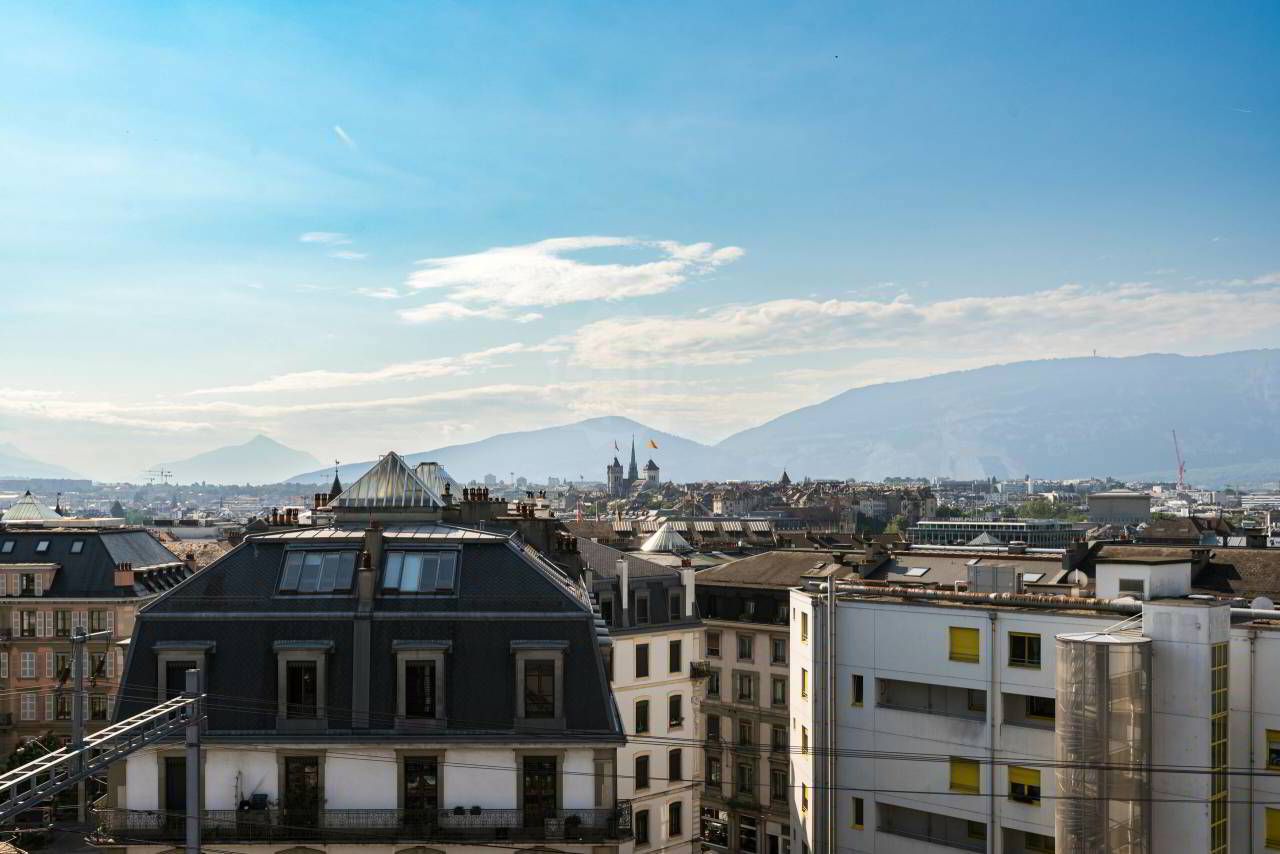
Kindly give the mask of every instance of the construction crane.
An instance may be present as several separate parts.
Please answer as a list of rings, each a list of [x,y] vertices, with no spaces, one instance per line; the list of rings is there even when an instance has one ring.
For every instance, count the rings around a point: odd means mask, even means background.
[[[162,467],[155,469],[149,470],[145,472],[148,478],[148,485],[152,485],[156,480],[160,480],[163,484],[167,485],[173,473]]]
[[[1177,482],[1176,487],[1179,492],[1186,491],[1185,474],[1185,463],[1177,437],[1176,430],[1172,430],[1172,435],[1177,463]]]

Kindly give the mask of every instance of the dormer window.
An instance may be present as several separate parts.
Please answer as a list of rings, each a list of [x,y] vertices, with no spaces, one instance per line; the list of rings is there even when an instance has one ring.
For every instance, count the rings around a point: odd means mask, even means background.
[[[324,593],[347,592],[351,590],[357,554],[356,550],[338,551],[299,550],[287,552],[279,586],[279,592],[300,593]]]
[[[382,587],[383,591],[389,593],[448,595],[454,593],[457,574],[457,551],[427,550],[403,551],[387,551]]]

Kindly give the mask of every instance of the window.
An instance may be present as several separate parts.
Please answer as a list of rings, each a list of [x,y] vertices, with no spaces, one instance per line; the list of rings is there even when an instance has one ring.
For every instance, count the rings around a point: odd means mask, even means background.
[[[1055,700],[1051,698],[1027,695],[1025,699],[1025,713],[1026,717],[1039,720],[1054,720],[1056,716]]]
[[[6,540],[0,547],[0,553],[9,554],[13,552],[15,543],[15,540]]]
[[[66,693],[60,693],[56,695],[55,704],[55,719],[60,721],[71,720],[72,714],[72,710],[71,695]]]
[[[37,720],[37,701],[38,695],[32,691],[21,695],[21,703],[20,716],[23,721],[32,721]]]
[[[683,780],[682,762],[682,749],[678,748],[669,749],[668,760],[668,781],[679,781]]]
[[[801,785],[801,811],[807,811],[809,807],[809,801],[807,784],[802,782]]]
[[[1266,831],[1265,844],[1268,849],[1280,849],[1280,808],[1267,807],[1265,812],[1266,824]],[[28,695],[24,695],[24,719],[25,717],[25,700]]]
[[[20,577],[21,589],[20,596],[32,596],[39,595],[37,588],[37,581],[39,577],[35,574],[31,573],[23,573]]]
[[[749,746],[754,743],[753,734],[753,723],[747,720],[740,720],[738,723],[738,745]]]
[[[670,729],[680,728],[683,724],[683,712],[682,695],[671,695],[668,699],[668,725]]]
[[[804,668],[801,668],[801,677],[800,692],[802,698],[807,698],[809,693],[808,689],[809,683],[808,675],[808,670]]]
[[[1280,730],[1266,730],[1267,750],[1267,760],[1266,764],[1269,769],[1280,769]]]
[[[706,691],[708,696],[718,698],[720,695],[720,670],[710,670],[708,674]]]
[[[864,683],[862,674],[853,674],[851,678],[852,706],[864,706]]]
[[[19,674],[20,678],[35,678],[36,674],[36,653],[33,651],[25,651],[20,654],[20,665]]]
[[[987,827],[985,823],[972,821],[966,821],[966,835],[970,840],[986,842],[987,834]]]
[[[669,673],[679,673],[683,670],[682,661],[682,645],[680,640],[671,640],[668,645],[669,653]]]
[[[951,661],[974,663],[979,662],[979,632],[977,628],[959,627],[949,627],[949,657]]]
[[[787,784],[786,779],[786,771],[781,768],[774,767],[770,769],[770,800],[774,802],[781,802],[785,801],[786,797]]]
[[[70,549],[70,554],[78,554],[82,553],[84,545],[84,540],[77,540],[72,542]]]
[[[986,713],[986,692],[981,690],[969,689],[966,692],[966,698],[968,711]]]
[[[71,636],[71,611],[59,610],[54,612],[54,633],[55,637],[66,638]]]
[[[111,611],[99,609],[89,611],[89,624],[88,631],[94,632],[113,631],[113,616]]]
[[[635,703],[635,724],[634,728],[636,734],[644,734],[650,732],[649,711],[649,700],[637,700]]]
[[[318,664],[314,661],[287,661],[286,666],[286,717],[290,719],[313,719],[319,717],[318,698]]]
[[[716,631],[708,631],[706,634],[705,646],[706,644],[706,653],[708,657],[720,657],[720,632]]]
[[[677,590],[669,591],[668,606],[668,620],[673,621],[678,620],[683,614],[683,597],[681,591]]]
[[[20,636],[26,638],[37,637],[37,611],[24,610],[20,612]]]
[[[405,706],[404,717],[412,719],[432,719],[437,717],[436,700],[437,671],[436,662],[431,660],[409,660],[404,663]]]
[[[50,544],[50,540],[40,540],[37,544],[35,550],[36,553],[44,553],[48,551]]]
[[[555,661],[548,659],[529,659],[524,662],[524,717],[528,719],[554,719],[556,715],[555,692]]]
[[[1018,766],[1009,766],[1009,795],[1010,799],[1020,802],[1039,806],[1041,793],[1040,782],[1040,770]]]
[[[785,751],[787,746],[787,741],[786,728],[781,725],[773,725],[771,728],[771,745],[774,750]]]
[[[1038,834],[1027,831],[1023,831],[1023,844],[1024,850],[1033,854],[1054,854],[1055,850],[1055,839],[1051,836]]]
[[[634,775],[634,787],[637,791],[649,788],[650,783],[649,764],[649,755],[640,755],[635,758]]]
[[[752,661],[754,657],[754,636],[750,634],[739,633],[737,636],[737,647],[738,659],[741,661]]]
[[[803,643],[808,642],[809,634],[809,620],[807,612],[801,612],[800,617],[800,624],[801,642]]]
[[[748,673],[737,673],[735,677],[738,687],[736,694],[738,702],[749,703],[754,703],[756,695],[755,688],[755,675]]]
[[[419,756],[417,757],[404,757],[402,764],[402,806],[407,818],[417,821],[434,817],[439,806],[439,760],[432,756]]]
[[[787,660],[787,640],[784,638],[773,638],[771,641],[771,663],[776,664],[785,664]]]
[[[673,838],[682,835],[683,831],[682,826],[682,804],[679,802],[673,802],[668,805],[668,836]]]
[[[745,854],[758,854],[758,826],[757,819],[745,816],[740,819],[739,830],[739,850]]]
[[[635,813],[633,821],[633,827],[635,842],[638,845],[646,845],[650,842],[649,827],[649,814],[648,810],[640,810]]]
[[[720,757],[708,756],[706,760],[706,778],[705,783],[708,789],[718,792],[722,790],[722,765]]]
[[[1008,636],[1009,648],[1009,666],[1025,667],[1039,669],[1041,665],[1041,637],[1037,634],[1010,632]]]
[[[976,793],[980,792],[979,779],[979,764],[976,760],[957,757],[951,757],[950,762],[950,770],[949,787],[951,791],[970,793]]]
[[[609,626],[614,626],[614,616],[613,601],[611,597],[602,597],[600,601],[600,610],[602,620]]]
[[[385,559],[382,589],[386,592],[433,594],[453,594],[457,573],[458,552],[443,550],[420,550],[416,551],[388,551]],[[345,578],[345,584],[327,588],[331,590],[349,590],[351,585],[351,572],[338,573],[338,583]],[[304,586],[307,578],[307,572],[304,568],[298,592],[307,592]],[[328,576],[322,573],[320,591],[324,592],[323,579]],[[325,573],[329,572],[328,559],[326,555]],[[349,564],[354,567],[354,551]]]
[[[801,728],[801,754],[809,754],[809,733],[807,727],[803,726]]]
[[[852,828],[856,830],[861,830],[864,828],[865,812],[864,798],[859,797],[852,797]]]
[[[783,706],[787,704],[787,680],[783,677],[773,677],[771,681],[772,691],[772,705],[777,706]]]
[[[90,698],[90,719],[96,721],[105,721],[108,717],[108,704],[107,697],[103,695],[92,695]]]
[[[647,593],[637,593],[635,597],[635,609],[636,623],[639,625],[648,624],[650,620],[649,598]]]
[[[718,714],[709,714],[707,717],[707,737],[709,741],[718,741],[721,737],[721,720]]]
[[[756,784],[755,767],[749,762],[739,762],[736,767],[735,793],[739,798],[754,799]]]
[[[1145,581],[1141,579],[1132,579],[1120,578],[1118,584],[1118,591],[1121,596],[1130,596],[1134,598],[1145,599]]]
[[[910,567],[903,574],[905,577],[914,578],[922,577],[930,571],[930,567]]]

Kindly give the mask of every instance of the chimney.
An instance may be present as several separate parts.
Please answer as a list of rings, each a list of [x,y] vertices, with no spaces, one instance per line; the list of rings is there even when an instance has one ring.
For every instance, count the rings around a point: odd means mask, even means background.
[[[621,625],[629,625],[628,612],[629,614],[629,568],[626,559],[618,559],[616,562],[616,567],[619,580],[621,607],[623,618]]]
[[[183,561],[188,571],[192,573],[196,572],[197,568],[197,564],[196,557],[194,552],[188,551],[184,557]]]
[[[362,611],[371,610],[374,598],[376,577],[371,553],[367,550],[361,553],[361,564],[359,568],[357,579],[358,609]]]
[[[682,565],[682,568],[679,570],[684,588],[684,617],[694,617],[695,593],[695,570],[689,565]],[[687,559],[681,564],[688,564],[690,563]]]
[[[381,522],[371,521],[364,534],[364,551],[373,570],[380,566],[383,548],[383,539]]]
[[[130,563],[125,562],[121,562],[116,565],[114,573],[114,586],[119,587],[133,587],[134,583],[134,574]]]

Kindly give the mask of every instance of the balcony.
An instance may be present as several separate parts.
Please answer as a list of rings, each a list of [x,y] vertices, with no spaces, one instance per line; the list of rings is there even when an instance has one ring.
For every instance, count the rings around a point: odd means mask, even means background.
[[[597,844],[631,839],[631,802],[624,801],[615,809],[554,810],[528,814],[518,809],[458,809],[420,812],[391,809],[313,810],[301,811],[273,810],[202,810],[201,841],[209,843],[268,843],[311,842],[323,844],[382,842],[390,843],[435,842],[479,843],[505,841],[518,843],[552,841]],[[185,820],[183,815],[150,811],[97,810],[98,837],[132,843],[176,843],[185,838]]]
[[[690,675],[693,680],[710,678],[713,669],[709,661],[702,660],[690,662]]]

